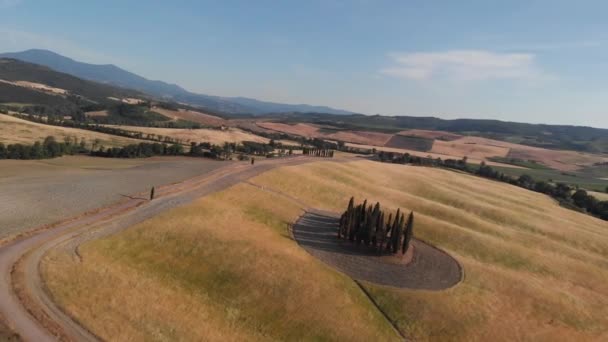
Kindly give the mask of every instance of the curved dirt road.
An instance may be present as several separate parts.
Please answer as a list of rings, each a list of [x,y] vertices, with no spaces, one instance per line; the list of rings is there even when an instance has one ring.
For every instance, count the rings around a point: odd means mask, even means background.
[[[70,248],[78,258],[78,245],[86,241],[115,233],[147,219],[164,210],[184,204],[201,197],[224,189],[276,167],[299,164],[317,160],[309,157],[294,157],[292,158],[261,161],[252,166],[247,163],[232,164],[215,170],[207,174],[179,183],[158,188],[156,200],[150,201],[135,196],[124,202],[58,225],[51,229],[41,231],[29,237],[15,241],[0,248],[0,311],[6,319],[9,326],[26,341],[50,341],[61,339],[84,341],[95,341],[97,337],[78,324],[53,303],[44,288],[44,284],[41,280],[38,265],[45,252],[54,247]],[[19,294],[24,293],[28,303],[26,309],[15,290],[15,278],[18,273]]]

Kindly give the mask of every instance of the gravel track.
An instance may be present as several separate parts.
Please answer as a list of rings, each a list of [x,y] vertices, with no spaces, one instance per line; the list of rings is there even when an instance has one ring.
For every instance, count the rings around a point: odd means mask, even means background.
[[[34,235],[21,239],[0,247],[0,312],[6,318],[8,325],[26,341],[52,341],[60,338],[81,341],[93,341],[99,339],[66,314],[54,303],[45,289],[44,284],[40,277],[39,266],[41,259],[47,251],[55,247],[66,248],[78,257],[77,249],[80,244],[90,240],[113,234],[152,217],[162,211],[182,205],[201,197],[224,189],[279,166],[295,165],[316,160],[308,157],[295,157],[291,158],[261,161],[252,166],[247,163],[232,163],[201,176],[176,184],[164,186],[157,189],[157,198],[152,201],[147,201],[135,195],[116,205],[108,207],[92,214],[58,225],[51,229],[43,230]],[[22,302],[14,291],[13,266],[18,262],[23,274],[19,287],[24,289],[26,299]],[[44,326],[32,314],[38,317],[46,317]]]

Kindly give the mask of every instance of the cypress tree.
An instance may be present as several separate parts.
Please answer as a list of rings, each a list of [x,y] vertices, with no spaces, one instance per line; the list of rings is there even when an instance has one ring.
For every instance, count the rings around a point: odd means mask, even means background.
[[[381,250],[382,245],[385,232],[384,233],[385,225],[385,221],[384,212],[380,212],[376,225],[376,229],[375,236],[373,241],[373,245],[376,250]]]
[[[383,251],[387,249],[388,242],[389,238],[389,235],[391,231],[392,223],[392,213],[389,213],[389,217],[387,222],[386,223],[385,228],[384,235],[382,239],[382,244],[380,247],[380,251]]]
[[[155,195],[155,187],[152,187],[150,194],[150,200],[153,200]]]
[[[395,217],[391,231],[391,237],[390,242],[388,248],[391,253],[396,253],[397,249],[398,249],[398,245],[400,222],[400,209],[398,209],[396,214]]]
[[[409,248],[411,240],[413,236],[414,215],[413,210],[409,215],[406,227],[405,236],[403,243],[402,252],[404,254],[406,253]]]

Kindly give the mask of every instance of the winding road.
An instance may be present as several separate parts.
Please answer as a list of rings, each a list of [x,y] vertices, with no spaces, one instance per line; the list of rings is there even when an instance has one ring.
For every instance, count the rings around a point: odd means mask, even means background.
[[[9,327],[15,331],[24,341],[53,341],[58,340],[95,341],[99,339],[60,309],[50,298],[41,279],[39,268],[40,261],[46,252],[53,248],[65,248],[72,252],[75,258],[79,258],[78,246],[87,241],[116,233],[168,209],[183,205],[203,196],[225,189],[276,167],[300,164],[320,159],[308,157],[294,157],[289,158],[259,161],[254,166],[247,163],[234,163],[180,183],[163,186],[156,189],[156,198],[152,201],[144,200],[145,195],[140,194],[131,196],[125,201],[89,214],[60,223],[49,229],[41,230],[31,235],[0,246],[0,311]]]

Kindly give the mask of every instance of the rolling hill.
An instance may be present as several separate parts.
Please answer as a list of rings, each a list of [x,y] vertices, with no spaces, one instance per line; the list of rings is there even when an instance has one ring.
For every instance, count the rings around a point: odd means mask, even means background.
[[[175,84],[171,84],[161,81],[150,80],[110,64],[106,65],[97,65],[80,62],[47,50],[33,49],[21,52],[0,54],[0,58],[13,58],[32,63],[43,65],[58,71],[70,74],[80,78],[137,90],[155,96],[175,101],[203,107],[211,110],[229,113],[261,114],[287,112],[321,112],[335,114],[353,114],[350,112],[323,106],[314,106],[303,104],[285,104],[262,101],[241,97],[220,97],[194,93],[186,90]]]

